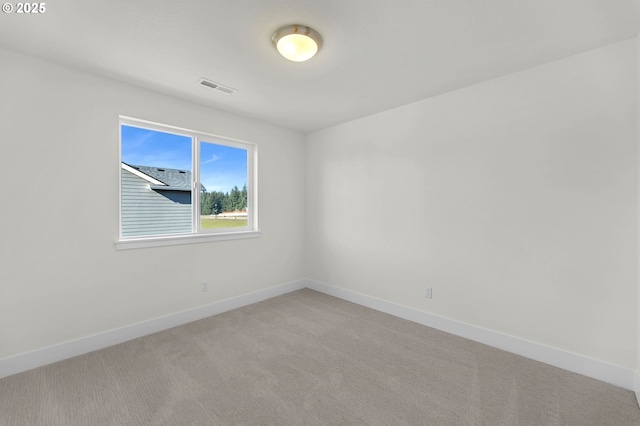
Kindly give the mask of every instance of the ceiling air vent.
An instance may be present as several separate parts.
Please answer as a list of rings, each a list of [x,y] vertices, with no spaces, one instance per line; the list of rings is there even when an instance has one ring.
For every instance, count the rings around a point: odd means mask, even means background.
[[[204,78],[202,78],[198,80],[199,85],[200,84],[206,86],[220,92],[230,95],[236,92],[236,89],[226,86]]]

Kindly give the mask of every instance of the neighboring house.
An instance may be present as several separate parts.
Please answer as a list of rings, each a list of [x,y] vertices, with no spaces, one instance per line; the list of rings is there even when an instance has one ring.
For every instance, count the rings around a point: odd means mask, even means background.
[[[121,231],[123,237],[166,234],[192,233],[192,217],[191,172],[183,170],[148,166],[130,165],[123,162],[121,166]],[[203,185],[201,191],[206,191]]]

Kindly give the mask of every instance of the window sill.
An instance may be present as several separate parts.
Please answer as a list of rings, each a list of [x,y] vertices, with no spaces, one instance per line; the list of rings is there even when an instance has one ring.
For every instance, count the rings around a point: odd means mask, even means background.
[[[128,239],[120,240],[115,242],[115,246],[117,250],[135,249],[142,248],[175,245],[191,244],[218,241],[255,238],[260,237],[261,231],[239,231],[237,232],[202,234],[196,234],[169,236]]]

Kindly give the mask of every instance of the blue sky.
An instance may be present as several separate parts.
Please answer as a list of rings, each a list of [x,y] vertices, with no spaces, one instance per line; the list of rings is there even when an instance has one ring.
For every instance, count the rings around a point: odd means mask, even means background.
[[[191,137],[189,137],[122,125],[122,162],[133,165],[152,166],[192,171]],[[201,142],[200,148],[201,152],[201,183],[210,191],[218,191],[229,192],[234,185],[241,189],[246,184],[247,168],[247,152],[242,149],[219,145],[213,143]]]

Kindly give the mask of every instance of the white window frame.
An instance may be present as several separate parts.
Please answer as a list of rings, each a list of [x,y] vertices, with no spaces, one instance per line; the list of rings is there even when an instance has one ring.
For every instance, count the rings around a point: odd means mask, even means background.
[[[197,243],[252,238],[258,238],[261,234],[258,229],[257,176],[257,144],[249,142],[158,123],[124,116],[119,116],[119,160],[118,164],[119,188],[119,237],[115,244],[117,249],[128,249]],[[192,223],[192,231],[188,233],[166,235],[122,237],[122,184],[121,180],[122,148],[122,133],[121,129],[123,125],[189,137],[192,141]],[[200,229],[200,142],[218,144],[247,150],[247,227]]]

